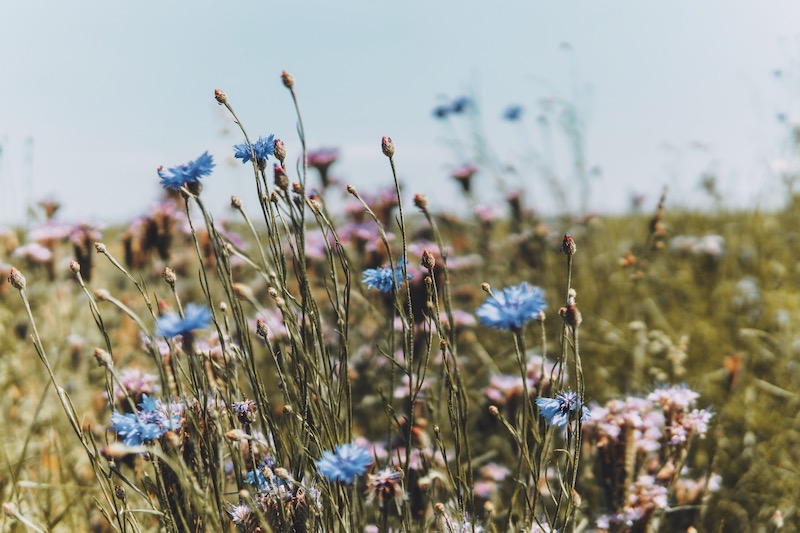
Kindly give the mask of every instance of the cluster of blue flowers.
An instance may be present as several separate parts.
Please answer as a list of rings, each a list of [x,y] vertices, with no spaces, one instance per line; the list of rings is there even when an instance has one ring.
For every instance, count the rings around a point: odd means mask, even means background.
[[[200,178],[210,174],[215,165],[213,161],[213,157],[206,151],[196,159],[185,164],[170,168],[166,172],[162,169],[158,170],[162,186],[168,189],[175,190],[180,190],[184,184],[190,184],[199,183]]]
[[[167,432],[179,429],[181,420],[181,407],[177,404],[169,406],[144,394],[143,400],[139,405],[139,410],[136,414],[130,413],[121,413],[117,411],[112,412],[111,420],[115,433],[122,439],[124,444],[128,446],[135,446],[153,442]]]
[[[242,163],[246,163],[253,160],[253,154],[254,154],[257,162],[268,159],[268,157],[274,155],[274,135],[270,135],[266,138],[260,137],[256,142],[249,146],[246,142],[234,146],[234,157],[242,160]]]
[[[536,403],[539,407],[541,415],[545,418],[550,425],[558,428],[565,429],[570,420],[576,419],[576,413],[581,412],[581,423],[586,422],[590,418],[589,410],[585,408],[577,394],[573,391],[567,391],[556,394],[554,398],[545,398],[541,397],[536,399]]]
[[[336,447],[334,451],[324,451],[322,457],[316,461],[316,466],[319,473],[331,482],[338,481],[347,484],[353,483],[357,477],[365,473],[367,469],[373,462],[373,458],[368,450],[355,444],[344,444]]]
[[[211,310],[204,306],[193,304],[188,304],[184,310],[184,318],[176,313],[169,313],[158,318],[156,323],[157,329],[157,334],[166,337],[173,337],[179,335],[185,335],[197,329],[202,329],[208,326],[212,318]]]
[[[541,288],[534,286],[529,286],[525,281],[518,286],[513,286],[506,288],[500,293],[491,296],[476,310],[476,314],[483,325],[497,329],[502,329],[514,331],[519,331],[529,322],[537,318],[546,307],[544,299],[544,292]]]
[[[362,282],[366,284],[369,289],[377,289],[384,293],[391,293],[395,287],[399,287],[403,282],[402,268],[399,264],[397,268],[393,268],[389,266],[367,269],[362,273]],[[407,279],[409,280],[413,277],[407,274]]]

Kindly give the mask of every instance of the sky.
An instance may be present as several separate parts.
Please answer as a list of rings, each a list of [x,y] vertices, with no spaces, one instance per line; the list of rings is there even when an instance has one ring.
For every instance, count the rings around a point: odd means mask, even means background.
[[[794,1],[678,0],[663,2],[581,0],[554,2],[508,0],[491,5],[473,0],[384,2],[300,0],[282,3],[242,0],[219,2],[110,1],[0,0],[0,223],[23,222],[27,206],[45,196],[61,201],[63,219],[121,222],[145,211],[161,194],[155,168],[185,163],[207,150],[218,160],[215,172],[207,178],[203,194],[214,210],[223,213],[233,193],[255,207],[252,171],[232,159],[232,146],[243,141],[234,124],[212,97],[215,87],[224,90],[251,137],[273,134],[285,141],[292,162],[300,155],[293,106],[279,75],[285,69],[293,74],[310,148],[337,147],[341,155],[332,172],[342,181],[366,192],[390,185],[391,173],[379,145],[383,134],[394,138],[398,173],[407,194],[424,193],[437,210],[453,210],[458,191],[452,169],[475,160],[474,150],[455,150],[454,143],[479,141],[501,172],[485,170],[476,176],[479,202],[500,204],[503,190],[525,187],[528,204],[545,213],[558,208],[541,168],[552,169],[572,211],[618,212],[627,209],[634,193],[653,205],[666,184],[673,203],[703,209],[714,205],[698,184],[703,174],[716,176],[722,206],[760,208],[779,205],[787,198],[783,175],[797,165],[787,131],[796,119],[800,124],[800,49],[800,4]],[[431,117],[434,106],[467,94],[474,103],[470,116],[440,122]],[[545,101],[574,110],[579,134],[569,135],[542,106]],[[575,138],[586,162],[588,190],[573,172]],[[526,109],[519,124],[506,122],[500,116],[511,103]]]

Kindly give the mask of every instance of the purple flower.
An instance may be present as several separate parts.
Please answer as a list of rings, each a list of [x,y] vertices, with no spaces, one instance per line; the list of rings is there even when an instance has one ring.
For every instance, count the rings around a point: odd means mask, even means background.
[[[529,322],[537,318],[546,307],[544,299],[544,292],[541,288],[534,286],[529,286],[525,281],[518,286],[512,286],[505,289],[501,293],[490,296],[475,312],[483,325],[491,328],[518,331]]]
[[[156,323],[157,329],[157,334],[166,337],[173,337],[179,335],[184,335],[198,329],[203,329],[207,327],[211,320],[212,316],[210,309],[204,306],[193,304],[188,304],[184,311],[184,318],[176,313],[168,313],[159,318]]]
[[[242,163],[246,163],[251,160],[254,153],[257,161],[266,160],[270,156],[274,155],[274,135],[270,135],[268,138],[259,137],[258,141],[252,144],[252,152],[250,147],[246,142],[233,147],[235,151],[234,156],[236,158],[242,159]]]
[[[322,457],[316,461],[316,466],[319,473],[329,481],[340,481],[346,484],[350,484],[355,481],[357,477],[365,473],[367,469],[373,462],[373,458],[368,450],[355,444],[344,444],[336,447],[335,451],[324,451]]]
[[[535,403],[539,406],[540,412],[550,425],[559,428],[565,429],[570,420],[575,419],[577,413],[581,412],[581,423],[585,422],[590,418],[589,410],[585,408],[575,392],[571,391],[559,393],[553,398],[537,398]]]
[[[157,171],[161,179],[161,183],[165,188],[173,190],[179,190],[185,184],[190,184],[199,183],[200,178],[210,174],[214,166],[213,157],[206,151],[196,159],[185,164],[170,168],[165,172],[161,167]]]

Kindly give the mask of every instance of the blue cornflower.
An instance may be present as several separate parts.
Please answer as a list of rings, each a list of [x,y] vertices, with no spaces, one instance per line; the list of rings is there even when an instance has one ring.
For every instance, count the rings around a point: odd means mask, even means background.
[[[113,412],[111,418],[115,433],[123,439],[123,443],[128,446],[136,446],[154,441],[168,431],[179,429],[181,419],[179,406],[167,406],[147,395],[144,395],[137,414]]]
[[[346,484],[353,483],[357,477],[365,473],[367,469],[373,462],[373,458],[368,450],[355,444],[344,444],[336,447],[334,452],[328,451],[324,451],[322,457],[316,461],[317,470],[320,474],[330,481],[340,481]]]
[[[586,422],[590,416],[589,411],[583,405],[577,394],[573,391],[560,392],[553,398],[545,398],[541,397],[536,399],[536,404],[539,406],[540,412],[550,425],[559,428],[565,428],[571,419],[575,419],[576,413],[582,411],[581,422]]]
[[[178,190],[185,184],[190,184],[199,183],[199,179],[204,176],[210,174],[215,165],[213,161],[213,157],[206,151],[196,159],[185,164],[168,169],[169,174],[159,167],[158,172],[161,179],[161,185],[168,189]]]
[[[166,337],[173,337],[179,335],[184,335],[198,329],[202,329],[208,326],[211,320],[212,316],[210,309],[202,305],[188,304],[184,310],[184,317],[182,318],[176,313],[169,313],[164,315],[157,319],[156,323],[157,329],[157,334]]]
[[[523,112],[523,107],[519,105],[511,105],[505,110],[502,116],[505,120],[512,121],[516,121],[520,119]]]
[[[513,286],[503,289],[502,293],[488,297],[482,305],[476,309],[476,314],[484,326],[515,331],[521,330],[523,326],[532,320],[537,318],[546,307],[544,299],[544,292],[541,288],[534,286],[528,286],[527,282],[523,282],[518,286]]]
[[[364,270],[362,277],[362,282],[366,284],[369,289],[377,289],[384,293],[391,293],[395,285],[399,287],[403,282],[402,268],[398,264],[398,267],[393,269],[389,266],[386,266]],[[406,278],[410,280],[413,277],[409,274]]]
[[[242,164],[252,160],[252,156],[254,152],[257,161],[265,160],[270,156],[274,155],[274,135],[271,135],[267,138],[259,137],[258,141],[252,144],[252,151],[246,142],[233,147],[235,151],[234,156],[236,158],[242,159]]]

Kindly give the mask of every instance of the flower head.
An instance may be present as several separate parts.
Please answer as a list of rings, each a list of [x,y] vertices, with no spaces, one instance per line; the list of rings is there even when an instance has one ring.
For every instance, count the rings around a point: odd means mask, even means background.
[[[143,400],[139,405],[139,410],[137,414],[129,413],[124,414],[117,411],[112,412],[111,422],[117,435],[123,439],[123,443],[128,446],[135,446],[154,441],[168,431],[179,429],[181,420],[181,406],[177,404],[167,405],[144,394]]]
[[[366,284],[369,289],[377,289],[384,293],[391,293],[395,286],[400,286],[403,282],[402,268],[399,265],[396,269],[389,266],[377,267],[379,268],[366,269],[362,275],[362,282]],[[406,277],[409,281],[412,277],[409,273]]]
[[[353,483],[357,477],[363,474],[372,463],[373,459],[370,453],[367,449],[355,444],[344,444],[336,447],[335,451],[324,451],[322,457],[316,461],[317,470],[323,476],[330,481],[340,481],[347,484]]]
[[[260,137],[256,142],[251,145],[245,142],[234,146],[234,158],[242,159],[242,163],[246,163],[251,160],[254,153],[257,161],[265,160],[270,156],[274,155],[274,150],[275,144],[274,139],[274,135],[271,135],[266,138]]]
[[[573,391],[560,392],[553,398],[537,398],[536,403],[539,407],[541,413],[550,425],[560,428],[565,428],[571,419],[576,418],[576,413],[581,412],[581,423],[586,422],[589,418],[589,410],[583,407],[583,405],[577,394]]]
[[[529,286],[525,281],[518,286],[513,286],[503,289],[502,293],[491,296],[476,310],[476,314],[484,326],[515,331],[521,330],[524,325],[537,318],[546,307],[544,299],[544,292],[541,288],[534,286]]]
[[[368,479],[367,502],[371,503],[376,500],[382,509],[387,501],[393,500],[398,507],[398,509],[405,497],[402,480],[403,480],[403,473],[401,469],[387,467],[374,474],[369,474]]]
[[[179,190],[185,184],[192,184],[199,183],[200,178],[210,174],[214,166],[213,157],[206,151],[196,159],[185,164],[170,168],[166,172],[161,168],[158,169],[158,173],[161,179],[161,183],[165,188],[173,190]]]
[[[188,304],[184,311],[184,317],[182,318],[176,313],[168,313],[159,318],[156,323],[157,329],[157,334],[166,337],[173,337],[179,335],[184,335],[198,329],[202,329],[208,326],[212,317],[210,309],[202,305]]]

